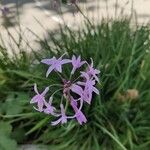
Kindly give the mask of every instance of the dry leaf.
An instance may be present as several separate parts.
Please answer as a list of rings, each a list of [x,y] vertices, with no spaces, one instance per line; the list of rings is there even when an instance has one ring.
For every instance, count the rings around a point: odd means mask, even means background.
[[[125,93],[121,94],[120,92],[117,96],[117,99],[121,101],[124,101],[130,99],[130,100],[134,100],[138,98],[139,97],[139,93],[137,89],[128,89]]]
[[[128,89],[126,93],[126,97],[129,99],[133,100],[138,98],[139,97],[139,93],[137,89]]]

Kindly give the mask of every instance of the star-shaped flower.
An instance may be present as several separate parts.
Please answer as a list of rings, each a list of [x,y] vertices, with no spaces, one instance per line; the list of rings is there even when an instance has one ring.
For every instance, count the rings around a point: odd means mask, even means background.
[[[68,63],[72,62],[71,61],[70,59],[62,59],[63,55],[59,58],[57,60],[56,57],[54,57],[50,59],[43,59],[41,62],[45,64],[50,65],[50,66],[46,74],[46,77],[48,77],[48,76],[51,72],[52,71],[54,70],[60,72],[61,74],[62,70],[62,65]]]
[[[58,116],[61,116],[58,120],[51,122],[51,125],[55,126],[56,125],[60,123],[62,124],[67,123],[67,117],[65,113],[65,110],[63,104],[60,104],[61,112],[62,113]]]
[[[71,72],[71,74],[75,74],[73,73],[77,70],[76,69],[80,68],[84,63],[85,65],[85,61],[81,61],[81,56],[80,56],[77,58],[73,55],[71,62],[72,62],[73,68]]]
[[[99,90],[94,87],[95,83],[95,80],[90,79],[89,75],[85,72],[81,72],[82,75],[80,76],[85,77],[86,81],[84,82],[77,82],[77,84],[84,86],[84,90],[87,94],[89,105],[91,103],[92,95],[93,92],[99,95]]]
[[[82,124],[87,122],[87,120],[85,116],[80,109],[77,108],[77,103],[72,96],[71,101],[71,105],[74,110],[76,114],[76,116],[75,114],[76,118],[80,125],[82,125]]]
[[[99,90],[94,87],[95,83],[96,85],[95,80],[91,79],[87,73],[85,72],[81,72],[82,75],[81,76],[86,78],[86,81],[84,82],[79,82],[81,81],[77,82],[80,86],[81,85],[85,86],[85,89],[89,89],[90,91],[94,92],[99,95]]]
[[[99,91],[94,87],[95,83],[95,80],[90,79],[89,75],[87,73],[83,72],[81,72],[81,76],[85,78],[87,80],[84,82],[78,81],[77,84],[73,84],[71,87],[71,90],[75,93],[79,95],[81,99],[85,101],[89,104],[91,103],[92,98],[92,94],[93,92],[97,94],[99,94]],[[82,86],[85,88],[80,87]]]
[[[90,104],[90,101],[92,100],[89,99],[87,91],[84,91],[83,88],[76,84],[72,84],[72,86],[70,88],[72,91],[73,92],[79,95],[81,100],[82,100]]]
[[[34,108],[36,107],[33,108],[40,112],[44,111],[43,110],[44,105],[46,101],[45,100],[45,96],[49,89],[49,87],[46,87],[44,91],[40,94],[37,89],[37,85],[35,83],[34,86],[34,90],[37,95],[36,95],[31,99],[30,103],[37,103],[38,108]]]
[[[93,59],[91,59],[91,65],[88,65],[87,74],[91,77],[92,77],[97,81],[99,82],[99,80],[97,76],[100,72],[100,71],[94,68],[93,67]]]
[[[53,97],[50,97],[49,100],[48,104],[45,100],[45,104],[46,108],[44,109],[44,113],[53,115],[54,116],[59,116],[54,112],[56,109],[53,105],[52,107],[52,103]]]

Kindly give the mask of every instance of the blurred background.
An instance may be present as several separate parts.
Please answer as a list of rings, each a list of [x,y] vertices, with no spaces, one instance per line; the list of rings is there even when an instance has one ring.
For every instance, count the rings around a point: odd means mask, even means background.
[[[7,32],[5,28],[9,29],[9,32],[17,38],[16,30],[21,29],[23,33],[26,38],[30,37],[30,42],[32,45],[32,41],[35,44],[34,42],[36,38],[34,36],[29,30],[30,30],[40,36],[40,37],[47,36],[47,30],[52,31],[56,31],[59,29],[59,25],[66,25],[72,29],[76,30],[83,25],[84,19],[85,19],[77,8],[68,1],[54,0],[3,0],[0,5],[1,9],[0,23],[1,25],[1,34],[8,40]],[[128,16],[132,17],[131,23],[135,25],[137,21],[139,25],[140,24],[149,23],[150,13],[149,8],[150,4],[150,0],[140,0],[136,1],[128,0],[121,0],[123,1],[117,0],[81,0],[77,3],[87,17],[92,20],[94,24],[100,23],[103,18],[115,18],[117,19],[123,16]]]
[[[54,0],[0,0],[0,150],[47,150],[51,149],[58,150],[77,150],[136,150],[150,150],[150,79],[150,27],[149,23],[150,17],[150,0]],[[80,126],[74,121],[70,121],[66,126],[51,127],[50,123],[51,117],[39,113],[33,110],[30,101],[33,95],[33,84],[36,82],[41,89],[47,84],[52,83],[56,78],[47,79],[43,77],[44,71],[43,67],[40,63],[41,59],[47,57],[59,56],[66,51],[70,58],[73,54],[82,56],[85,60],[89,61],[92,56],[96,67],[101,70],[100,82],[102,86],[98,88],[101,92],[99,97],[94,96],[94,102],[90,108],[85,108],[85,112],[89,120],[87,124]]]

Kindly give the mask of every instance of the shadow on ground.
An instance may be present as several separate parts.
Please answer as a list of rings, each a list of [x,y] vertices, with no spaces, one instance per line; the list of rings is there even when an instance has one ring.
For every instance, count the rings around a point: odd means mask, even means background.
[[[57,3],[59,4],[55,7],[53,3],[55,1],[51,0],[18,0],[5,0],[0,4],[2,4],[2,8],[1,9],[4,7],[7,7],[9,9],[9,13],[6,15],[4,15],[2,14],[1,20],[2,18],[2,25],[7,28],[7,27],[11,27],[17,25],[19,20],[19,15],[23,14],[25,8],[23,7],[28,4],[30,6],[34,8],[36,8],[42,10],[48,11],[52,13],[52,15],[59,14],[64,14],[69,12],[74,14],[78,12],[77,8],[73,5],[68,5],[65,0],[64,3]],[[93,6],[89,6],[88,8],[87,6],[87,11],[91,11],[95,9],[97,7]],[[84,0],[80,0],[80,3],[88,3],[91,1]]]

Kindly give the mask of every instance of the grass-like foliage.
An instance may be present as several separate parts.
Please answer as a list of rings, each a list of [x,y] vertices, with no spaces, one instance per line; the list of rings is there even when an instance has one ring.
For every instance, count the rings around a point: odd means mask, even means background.
[[[149,26],[143,26],[131,28],[129,19],[121,19],[117,21],[102,21],[101,24],[95,27],[88,24],[86,24],[86,28],[78,31],[73,31],[66,27],[60,29],[60,34],[56,37],[51,33],[49,33],[49,37],[43,41],[39,39],[42,51],[32,52],[30,55],[21,50],[20,55],[15,55],[15,57],[10,59],[4,46],[0,46],[0,108],[1,126],[8,132],[7,128],[12,127],[12,133],[10,128],[9,131],[9,135],[1,136],[4,135],[0,133],[0,139],[6,142],[0,142],[0,147],[6,148],[7,144],[6,143],[11,143],[15,147],[14,139],[18,143],[40,143],[48,145],[48,147],[53,149],[84,150],[95,150],[104,149],[125,150],[129,149],[133,150],[142,149],[148,150],[150,146],[150,88],[150,78],[150,30]],[[100,96],[93,96],[93,98],[91,106],[87,106],[84,111],[88,120],[88,121],[85,125],[81,126],[73,120],[68,122],[66,125],[53,127],[50,124],[51,117],[44,115],[33,110],[29,103],[30,99],[33,95],[32,90],[32,85],[36,82],[41,89],[47,85],[57,82],[56,76],[51,76],[48,78],[43,78],[47,68],[43,65],[37,63],[43,58],[62,55],[65,51],[69,55],[66,57],[70,57],[74,54],[77,55],[81,55],[82,58],[90,62],[90,58],[93,58],[95,67],[101,71],[100,80],[102,85],[98,87],[100,91]],[[68,69],[64,67],[66,74],[67,75]],[[58,99],[55,101],[60,101],[58,94]]]

